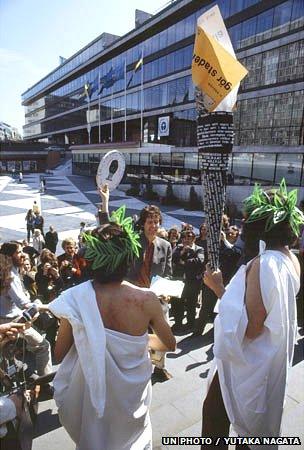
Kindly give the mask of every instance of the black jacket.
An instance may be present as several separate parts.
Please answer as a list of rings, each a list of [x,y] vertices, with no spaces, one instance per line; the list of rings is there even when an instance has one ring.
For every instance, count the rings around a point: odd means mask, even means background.
[[[174,273],[178,272],[180,277],[181,272],[185,277],[186,281],[200,281],[202,280],[204,265],[204,249],[194,244],[194,248],[188,250],[185,254],[181,255],[181,252],[183,248],[183,245],[179,245],[173,250],[172,260],[174,268]]]

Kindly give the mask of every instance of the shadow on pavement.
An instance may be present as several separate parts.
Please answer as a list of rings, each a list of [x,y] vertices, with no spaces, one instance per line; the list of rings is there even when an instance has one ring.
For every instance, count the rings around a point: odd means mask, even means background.
[[[212,327],[208,332],[201,336],[191,337],[193,336],[188,336],[184,339],[178,342],[177,347],[181,351],[177,354],[168,354],[166,358],[174,359],[178,358],[194,350],[213,344],[214,340],[214,332]],[[213,353],[211,357],[207,362],[211,360],[213,356]],[[206,354],[208,355],[209,350]]]
[[[62,425],[60,424],[58,414],[53,414],[51,409],[46,409],[48,410],[43,411],[38,414],[37,421],[35,425],[35,429],[34,438],[41,436],[61,427]]]

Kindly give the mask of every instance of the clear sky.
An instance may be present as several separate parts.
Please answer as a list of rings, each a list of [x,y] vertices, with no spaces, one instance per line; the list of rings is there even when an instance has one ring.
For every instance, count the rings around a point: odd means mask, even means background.
[[[18,128],[21,133],[24,122],[24,109],[21,103],[21,94],[59,65],[59,55],[68,58],[103,32],[122,35],[134,28],[135,20],[135,9],[140,9],[153,14],[170,1],[166,0],[22,0],[0,0],[0,120]]]

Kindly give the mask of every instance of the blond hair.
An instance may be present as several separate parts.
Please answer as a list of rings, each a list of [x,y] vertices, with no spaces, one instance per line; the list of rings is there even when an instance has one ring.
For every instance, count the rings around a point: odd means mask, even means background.
[[[62,246],[63,250],[65,250],[65,246],[68,245],[72,245],[76,247],[76,241],[71,237],[67,238],[62,241]]]

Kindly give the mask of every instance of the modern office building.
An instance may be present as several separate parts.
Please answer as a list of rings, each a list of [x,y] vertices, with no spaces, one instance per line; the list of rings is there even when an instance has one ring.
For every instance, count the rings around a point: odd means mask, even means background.
[[[10,125],[4,122],[0,122],[0,142],[20,141],[22,139],[20,134],[17,128]]]
[[[213,2],[206,0],[176,0],[154,15],[136,11],[135,29],[121,37],[103,34],[64,62],[52,72],[21,95],[25,113],[24,139],[60,145],[71,144],[73,156],[73,173],[95,175],[101,156],[110,149],[119,149],[125,156],[127,164],[125,183],[150,178],[160,194],[164,193],[168,180],[172,182],[175,194],[186,199],[191,185],[200,185],[199,159],[196,144],[196,116],[193,87],[190,70],[197,17],[217,3],[222,13],[238,59],[247,67],[249,74],[241,84],[235,116],[235,143],[230,163],[229,184],[233,193],[240,184],[245,189],[256,181],[266,185],[276,184],[284,175],[289,185],[303,186],[303,133],[304,13],[304,0],[220,0]],[[85,84],[90,98],[83,93]],[[159,126],[165,123],[165,133]]]

